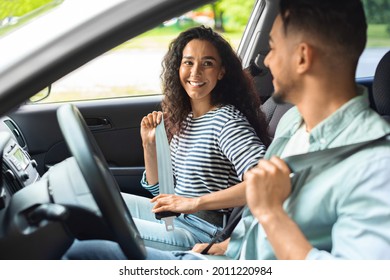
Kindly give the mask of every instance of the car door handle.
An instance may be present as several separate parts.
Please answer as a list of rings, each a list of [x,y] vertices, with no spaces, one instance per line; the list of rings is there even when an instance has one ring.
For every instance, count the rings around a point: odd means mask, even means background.
[[[97,118],[86,118],[85,120],[90,130],[93,131],[106,130],[112,128],[112,127],[111,123],[109,119],[105,117],[99,117]]]

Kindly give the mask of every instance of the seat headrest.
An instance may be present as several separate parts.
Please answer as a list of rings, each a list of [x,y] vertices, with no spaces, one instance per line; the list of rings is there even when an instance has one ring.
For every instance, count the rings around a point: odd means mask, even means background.
[[[373,97],[376,108],[379,114],[383,116],[390,116],[390,51],[388,51],[382,58],[378,64],[376,69],[374,78],[373,83]]]

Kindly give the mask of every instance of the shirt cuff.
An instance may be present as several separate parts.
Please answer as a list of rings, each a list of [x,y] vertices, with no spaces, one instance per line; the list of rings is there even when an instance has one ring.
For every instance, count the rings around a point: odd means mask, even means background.
[[[328,252],[321,250],[316,249],[318,248],[312,248],[309,252],[305,259],[308,260],[331,260],[336,258],[331,254]]]
[[[153,185],[149,185],[146,179],[146,171],[144,171],[140,183],[143,188],[147,190],[154,196],[160,195],[159,194],[159,183],[157,183]]]

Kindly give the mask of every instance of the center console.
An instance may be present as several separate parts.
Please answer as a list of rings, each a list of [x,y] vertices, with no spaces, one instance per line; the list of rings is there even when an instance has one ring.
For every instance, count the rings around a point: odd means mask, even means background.
[[[75,238],[69,231],[69,227],[64,222],[70,215],[66,207],[54,203],[48,177],[40,176],[37,170],[37,163],[29,155],[26,142],[21,131],[13,120],[9,118],[0,118],[0,157],[2,165],[0,177],[0,259],[12,260],[21,259],[59,259],[70,246]]]
[[[0,210],[6,206],[12,195],[22,188],[39,180],[40,176],[36,168],[37,164],[35,160],[32,159],[26,150],[22,147],[20,145],[17,138],[10,129],[8,125],[4,125],[3,118],[0,124],[0,136],[2,144],[2,167],[0,193]]]
[[[3,152],[3,173],[11,184],[15,187],[15,191],[16,191],[23,187],[35,182],[39,179],[39,175],[36,169],[37,164],[35,160],[31,159],[28,153],[20,147],[18,143],[12,139],[10,139],[9,143]]]

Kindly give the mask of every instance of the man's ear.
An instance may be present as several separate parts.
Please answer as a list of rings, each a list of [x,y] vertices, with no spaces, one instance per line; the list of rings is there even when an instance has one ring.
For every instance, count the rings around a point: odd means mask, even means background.
[[[297,72],[300,74],[304,73],[309,70],[312,64],[313,55],[313,51],[312,47],[308,44],[304,42],[303,42],[298,45],[297,50]]]

